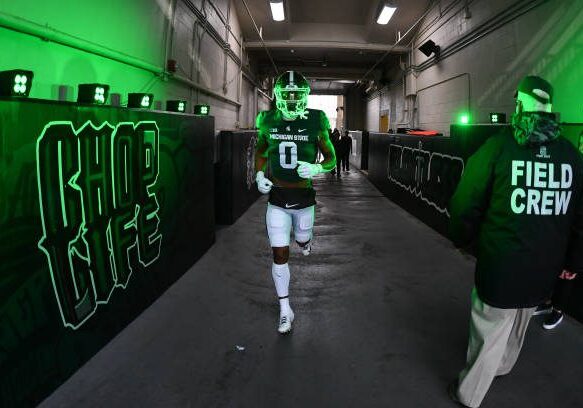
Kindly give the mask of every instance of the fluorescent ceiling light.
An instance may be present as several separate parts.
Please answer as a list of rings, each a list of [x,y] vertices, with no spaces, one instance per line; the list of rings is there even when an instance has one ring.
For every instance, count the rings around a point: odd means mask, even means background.
[[[283,0],[279,1],[270,1],[270,4],[273,20],[278,21],[284,21],[285,19],[284,6]]]
[[[383,7],[382,11],[381,11],[377,20],[378,25],[379,24],[386,25],[389,21],[396,10],[398,8],[394,7],[391,7],[386,4]]]

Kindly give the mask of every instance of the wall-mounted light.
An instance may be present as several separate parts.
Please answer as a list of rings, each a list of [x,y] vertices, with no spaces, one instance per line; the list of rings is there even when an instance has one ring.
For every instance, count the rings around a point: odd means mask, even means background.
[[[78,90],[77,103],[84,104],[90,104],[103,105],[107,100],[109,93],[109,86],[104,84],[93,83],[91,84],[78,84]]]
[[[470,115],[467,113],[462,113],[459,117],[459,123],[462,124],[469,124],[470,120]]]
[[[167,102],[166,109],[167,111],[176,112],[180,112],[185,113],[186,109],[187,102],[182,100],[168,100]]]
[[[200,104],[202,105],[195,105],[194,110],[194,114],[201,115],[209,115],[210,111],[210,106],[205,104]]]
[[[492,124],[505,123],[506,123],[506,114],[504,113],[490,113],[490,121]]]
[[[270,0],[270,4],[272,15],[273,20],[276,21],[284,21],[285,19],[284,4],[283,0]]]
[[[377,24],[386,25],[392,17],[397,8],[390,5],[389,3],[385,2],[382,7],[377,18]]]
[[[0,72],[0,96],[19,97],[28,97],[32,84],[32,80],[34,75],[32,71],[19,69],[15,70],[4,71]]]
[[[418,48],[422,53],[428,57],[433,53],[435,54],[436,58],[438,58],[440,53],[440,47],[433,42],[432,40],[428,40]]]
[[[127,108],[135,108],[150,109],[153,103],[154,98],[154,94],[142,93],[128,93],[128,101]]]

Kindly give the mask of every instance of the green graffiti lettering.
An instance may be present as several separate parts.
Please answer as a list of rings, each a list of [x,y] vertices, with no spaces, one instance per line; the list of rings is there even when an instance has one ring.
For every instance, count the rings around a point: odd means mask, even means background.
[[[116,244],[111,247],[114,264],[114,270],[118,284],[126,287],[132,272],[132,250],[136,247],[137,235],[137,224],[136,220],[139,208],[136,202],[136,173],[140,170],[137,166],[139,144],[137,139],[134,135],[134,123],[120,123],[117,128],[111,140],[112,146],[112,185],[115,211],[115,215],[112,221],[112,241]]]
[[[108,124],[104,124],[101,128],[94,128],[91,124],[87,124],[78,132],[79,148],[79,164],[80,172],[77,180],[82,192],[86,218],[86,229],[84,237],[88,244],[92,272],[98,301],[107,301],[115,285],[115,281],[110,264],[108,242],[108,236],[110,232],[109,223],[113,208],[112,194],[109,185],[109,179],[111,172],[111,164],[109,159],[110,143],[110,136],[114,128]]]
[[[70,123],[53,123],[45,128],[37,143],[37,172],[41,215],[44,234],[38,245],[48,259],[53,286],[64,323],[72,327],[81,324],[95,307],[96,299],[91,277],[87,244],[83,239],[82,235],[85,230],[85,217],[81,187],[76,183],[79,171],[78,141],[74,130]]]
[[[158,144],[159,130],[154,122],[141,122],[136,128],[136,134],[140,143],[139,156],[139,161],[140,173],[142,177],[139,184],[138,199],[140,206],[140,211],[137,219],[139,236],[138,243],[139,257],[140,261],[144,266],[148,266],[159,257],[161,246],[161,236],[158,232],[159,219],[158,214],[159,206],[155,195],[151,190],[156,184],[159,169]]]
[[[38,245],[46,255],[57,301],[64,325],[75,330],[93,315],[98,305],[107,303],[116,287],[126,288],[137,261],[147,267],[157,260],[160,254],[162,236],[159,232],[158,202],[154,190],[159,170],[159,130],[155,122],[149,122],[121,123],[115,128],[106,122],[97,128],[89,121],[76,132],[71,122],[50,122],[37,140],[37,178],[43,233]]]

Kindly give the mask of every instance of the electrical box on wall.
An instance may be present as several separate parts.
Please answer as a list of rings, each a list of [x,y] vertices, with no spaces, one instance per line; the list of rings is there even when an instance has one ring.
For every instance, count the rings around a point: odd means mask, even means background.
[[[416,95],[417,94],[417,90],[416,77],[412,74],[414,73],[407,73],[405,79],[405,86],[406,96]]]

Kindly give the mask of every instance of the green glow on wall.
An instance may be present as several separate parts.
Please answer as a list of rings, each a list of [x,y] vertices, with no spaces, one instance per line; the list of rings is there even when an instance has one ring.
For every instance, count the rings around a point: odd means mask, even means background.
[[[459,119],[459,123],[462,124],[468,124],[470,122],[470,118],[469,114],[465,113],[464,113],[460,115]]]

